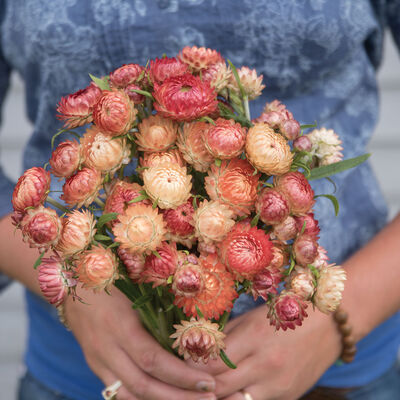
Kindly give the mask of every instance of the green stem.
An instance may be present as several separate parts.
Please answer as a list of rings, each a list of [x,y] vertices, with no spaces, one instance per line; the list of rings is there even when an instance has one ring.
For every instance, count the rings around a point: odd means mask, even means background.
[[[100,198],[96,197],[94,200],[94,202],[98,205],[103,209],[104,209],[105,205],[105,204]]]
[[[68,209],[64,206],[49,196],[48,196],[46,200],[46,202],[50,203],[52,205],[65,213],[68,213],[69,211],[69,209]]]
[[[243,97],[243,104],[245,112],[245,115],[248,120],[251,121],[250,113],[249,104],[248,96],[247,95]]]
[[[229,318],[230,314],[229,312],[225,311],[221,318],[220,317],[219,326],[220,324],[219,330],[222,331],[223,331],[227,322]]]

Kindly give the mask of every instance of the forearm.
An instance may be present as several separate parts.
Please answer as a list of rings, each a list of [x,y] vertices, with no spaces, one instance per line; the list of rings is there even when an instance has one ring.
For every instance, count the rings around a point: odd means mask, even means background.
[[[32,268],[39,255],[38,249],[31,249],[27,244],[23,242],[21,232],[15,228],[12,224],[10,216],[6,216],[0,219],[0,271],[3,273],[20,282],[34,292],[41,295],[37,277],[37,272]]]
[[[353,333],[358,341],[394,313],[400,308],[400,214],[369,243],[344,263],[347,273],[347,279],[343,296],[342,306],[349,314],[349,320],[353,326]]]

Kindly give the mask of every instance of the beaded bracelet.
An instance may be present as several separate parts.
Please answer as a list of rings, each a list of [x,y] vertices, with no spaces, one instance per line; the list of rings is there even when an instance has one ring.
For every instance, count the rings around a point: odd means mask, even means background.
[[[340,356],[340,360],[341,360],[345,363],[349,363],[353,361],[357,351],[356,346],[356,341],[352,333],[352,326],[348,322],[348,313],[343,310],[339,307],[334,314],[334,319],[338,326],[338,330],[340,331],[342,338],[342,351]]]

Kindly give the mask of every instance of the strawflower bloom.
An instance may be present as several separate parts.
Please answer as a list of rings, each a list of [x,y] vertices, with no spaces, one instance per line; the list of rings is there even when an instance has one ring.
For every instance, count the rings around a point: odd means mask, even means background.
[[[256,211],[260,216],[261,221],[268,225],[272,225],[281,223],[288,217],[289,213],[289,204],[285,196],[278,191],[272,188],[264,188],[259,194],[257,198],[256,205]]]
[[[60,237],[62,226],[61,221],[56,212],[52,209],[43,207],[41,204],[36,208],[32,209],[28,209],[20,224],[23,236],[23,240],[29,244],[31,248],[38,248],[40,252],[46,251],[51,247],[56,246]]]
[[[151,206],[140,204],[142,205],[132,205],[127,208],[124,213],[118,217],[118,221],[113,227],[113,232],[115,236],[115,241],[120,243],[120,248],[127,249],[130,253],[137,254],[148,254],[155,250],[160,246],[166,231],[163,219],[156,209]]]
[[[213,113],[217,110],[218,103],[216,97],[216,91],[206,82],[201,81],[201,79],[190,74],[186,74],[181,76],[168,78],[160,85],[156,83],[154,85],[153,97],[155,98],[154,108],[159,112],[161,116],[178,121],[191,121]]]
[[[285,332],[288,328],[293,330],[297,326],[301,326],[303,319],[308,316],[305,310],[307,306],[306,302],[298,295],[290,291],[283,291],[280,295],[275,297],[269,306],[268,316],[271,325],[275,326],[278,331],[281,327]]]
[[[97,196],[102,182],[101,172],[94,169],[85,167],[77,172],[77,173],[66,180],[63,186],[63,194],[60,198],[71,207],[75,206],[79,208],[83,206],[89,206]]]
[[[93,81],[89,86],[65,97],[62,97],[57,107],[57,111],[58,113],[57,118],[65,121],[64,126],[71,129],[84,125],[93,121],[92,112],[95,105],[102,94],[101,90]]]
[[[191,297],[195,297],[204,290],[204,275],[201,266],[197,263],[193,263],[188,260],[178,267],[173,277],[172,290],[176,295],[188,298]]]
[[[198,72],[205,69],[214,64],[224,61],[220,53],[213,49],[202,47],[193,46],[193,47],[185,46],[181,51],[177,57],[184,63],[190,66],[193,71]]]
[[[329,130],[325,128],[316,129],[306,135],[310,140],[312,144],[312,148],[311,152],[318,160],[319,165],[328,165],[337,162],[341,161],[343,157],[341,151],[344,148],[341,146],[342,142],[337,134],[333,130]]]
[[[203,136],[210,126],[207,122],[199,122],[184,123],[178,134],[177,145],[183,156],[186,161],[193,166],[194,169],[200,172],[206,172],[209,168],[214,159],[210,153],[207,150],[204,144]]]
[[[157,202],[158,207],[162,208],[162,209],[175,208],[186,202],[189,197],[192,186],[191,179],[191,175],[187,174],[186,167],[180,167],[179,165],[171,163],[163,163],[163,164],[151,167],[143,171],[143,178],[145,190],[153,202]]]
[[[182,239],[190,237],[194,232],[194,223],[193,218],[194,212],[193,202],[190,197],[189,200],[183,204],[173,209],[168,209],[163,211],[163,218],[166,224],[166,227],[171,234],[181,237]]]
[[[296,224],[296,220],[291,216],[289,216],[279,224],[273,226],[273,235],[279,240],[284,242],[295,238],[298,232]]]
[[[75,264],[78,281],[82,283],[82,287],[96,291],[99,291],[104,289],[108,290],[115,280],[119,278],[118,269],[118,261],[111,249],[106,249],[99,245],[98,245],[80,254]]]
[[[145,96],[135,91],[137,90],[141,90],[143,89],[139,86],[135,84],[130,84],[124,88],[123,91],[128,95],[130,99],[135,105],[140,104],[142,104],[145,100]]]
[[[315,268],[320,269],[327,266],[328,264],[329,256],[328,258],[326,249],[319,245],[318,246],[317,256],[315,259],[312,264]]]
[[[290,276],[288,280],[288,286],[290,287],[290,291],[296,294],[305,300],[310,300],[313,295],[315,291],[314,278],[312,273],[309,268],[304,268],[300,266],[296,265]]]
[[[233,120],[228,120],[223,118],[219,118],[215,121],[215,125],[210,126],[209,129],[205,130],[203,137],[205,146],[211,155],[216,158],[223,159],[230,159],[240,155],[242,152],[245,144],[246,132],[246,128],[244,128]]]
[[[218,93],[228,86],[232,75],[232,72],[230,68],[226,66],[225,62],[219,62],[212,65],[202,72],[202,80],[209,83],[211,87],[215,89]]]
[[[50,173],[39,167],[34,167],[25,171],[23,175],[19,178],[14,190],[12,198],[12,204],[15,212],[24,213],[27,207],[36,207],[45,202],[50,188],[50,181],[51,183]]]
[[[194,214],[193,221],[195,229],[195,234],[198,238],[206,243],[213,243],[222,241],[226,235],[232,228],[235,224],[234,218],[234,212],[226,205],[218,201],[210,201],[204,200]]]
[[[137,111],[134,106],[129,97],[125,92],[117,89],[102,91],[102,95],[94,107],[93,112],[93,120],[96,125],[103,133],[113,137],[122,135],[128,132],[132,126],[136,118]]]
[[[249,129],[246,139],[246,151],[247,157],[251,164],[260,171],[268,175],[281,175],[289,171],[293,160],[293,155],[287,142],[281,135],[276,132],[266,124],[262,123],[257,123]]]
[[[62,253],[64,258],[67,258],[75,255],[87,249],[87,248],[92,241],[96,232],[95,226],[96,222],[92,213],[86,210],[74,210],[65,217],[62,221],[63,226],[60,239],[57,245],[56,249]]]
[[[143,120],[138,126],[139,132],[136,133],[137,142],[139,151],[152,152],[158,152],[167,150],[175,143],[177,135],[178,127],[177,123],[169,119],[164,118],[159,115],[153,115]]]
[[[103,133],[95,126],[90,126],[80,140],[81,146],[82,161],[85,166],[98,170],[105,174],[108,173],[112,174],[124,164],[128,164],[130,161],[130,150],[125,139],[120,138],[116,139],[109,136]]]
[[[143,67],[137,64],[125,64],[110,73],[109,78],[110,83],[111,87],[116,88],[125,88],[131,84],[137,83],[142,75]]]
[[[284,266],[286,266],[289,262],[289,250],[288,252],[287,247],[284,243],[277,240],[273,240],[272,243],[273,243],[272,252],[272,259],[269,265],[269,268],[274,268],[279,270],[282,271]]]
[[[202,291],[193,297],[188,297],[175,292],[174,304],[183,309],[183,312],[188,316],[198,317],[196,305],[206,319],[215,318],[217,321],[223,313],[232,309],[233,305],[233,300],[238,297],[235,287],[233,277],[226,269],[224,265],[219,261],[217,255],[210,255],[205,258],[201,256],[199,260],[202,270],[204,286]]]
[[[59,144],[53,152],[49,162],[51,169],[51,173],[57,177],[62,178],[67,178],[74,174],[78,168],[80,164],[81,160],[80,153],[80,146],[78,142],[74,140],[72,141],[67,140]]]
[[[260,175],[259,173],[255,174],[254,168],[250,165],[248,161],[237,158],[230,160],[223,160],[220,166],[212,164],[208,175],[205,179],[205,189],[212,200],[218,200],[232,208],[238,215],[243,215],[250,214],[254,207],[257,196],[257,187]]]
[[[141,281],[142,275],[144,269],[145,261],[145,257],[141,254],[135,254],[131,253],[126,249],[119,247],[117,251],[119,257],[125,266],[127,271],[128,276],[133,282],[137,283]]]
[[[203,363],[207,363],[209,359],[217,359],[221,350],[225,349],[225,345],[223,341],[226,335],[223,332],[219,331],[219,325],[210,321],[206,321],[203,317],[197,320],[193,318],[189,321],[182,320],[180,325],[174,325],[176,332],[169,337],[176,339],[172,346],[174,348],[178,348],[178,353],[186,360],[190,358],[197,363],[200,359]]]
[[[184,63],[178,59],[165,57],[160,59],[158,58],[150,61],[150,67],[148,75],[152,83],[162,84],[167,78],[180,76],[190,72],[188,65]]]
[[[237,223],[234,227],[221,243],[219,249],[221,260],[232,273],[238,281],[242,281],[245,279],[251,279],[269,265],[272,260],[272,243],[268,235],[262,230],[244,223]]]
[[[310,152],[312,149],[312,145],[311,141],[308,136],[309,135],[303,135],[294,140],[293,145],[294,149],[298,151],[303,151]]]
[[[255,301],[260,297],[265,301],[267,301],[270,294],[276,295],[278,292],[278,287],[282,279],[282,274],[279,269],[269,267],[262,270],[257,274],[253,277],[251,286],[250,291]]]
[[[73,271],[66,268],[61,258],[56,254],[47,258],[42,258],[40,266],[38,268],[38,279],[40,288],[44,296],[50,304],[54,305],[57,307],[62,304],[67,295],[71,292],[74,294],[74,290],[77,283],[76,279],[73,278]]]
[[[318,222],[315,218],[313,213],[309,213],[307,214],[302,216],[298,216],[294,217],[295,219],[298,232],[301,232],[304,228],[303,233],[304,233],[314,237],[317,239],[319,235],[320,231],[319,227]]]
[[[303,233],[296,238],[293,244],[293,254],[295,258],[297,263],[302,266],[306,266],[313,263],[318,254],[318,244],[316,238],[312,236]]]
[[[257,75],[257,71],[255,69],[251,69],[245,66],[244,66],[237,70],[240,81],[242,85],[246,95],[248,96],[249,100],[253,100],[260,96],[265,86],[262,82],[263,80],[263,75]],[[234,76],[232,74],[229,83],[229,88],[238,94],[241,93],[237,82]]]

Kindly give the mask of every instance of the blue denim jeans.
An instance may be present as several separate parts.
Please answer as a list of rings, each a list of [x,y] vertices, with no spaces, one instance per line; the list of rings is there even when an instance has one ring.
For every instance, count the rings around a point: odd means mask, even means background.
[[[347,399],[352,400],[391,400],[400,399],[400,362],[398,362],[382,376],[374,381],[362,387],[352,391],[346,394]],[[28,372],[20,381],[18,400],[71,400],[71,399],[60,393],[48,388],[37,380]],[[98,398],[101,399],[100,393]]]

